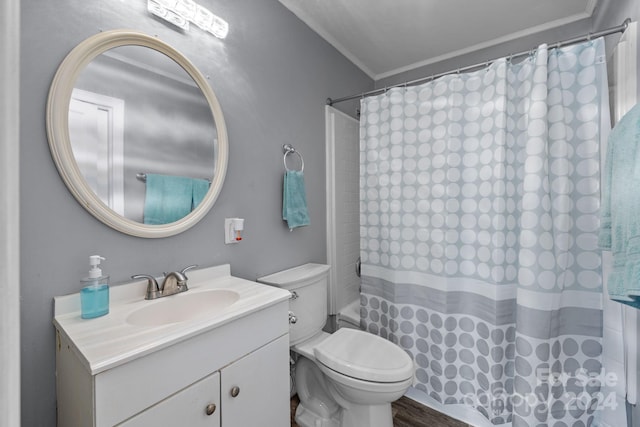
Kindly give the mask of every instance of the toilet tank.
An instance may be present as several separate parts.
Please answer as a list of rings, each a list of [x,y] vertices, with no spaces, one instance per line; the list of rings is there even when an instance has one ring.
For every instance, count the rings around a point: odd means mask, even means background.
[[[292,297],[289,301],[290,310],[296,318],[296,323],[290,323],[290,345],[295,345],[319,333],[325,325],[327,318],[327,300],[328,284],[330,265],[309,263],[259,278],[258,282],[282,288],[288,290],[292,293]]]

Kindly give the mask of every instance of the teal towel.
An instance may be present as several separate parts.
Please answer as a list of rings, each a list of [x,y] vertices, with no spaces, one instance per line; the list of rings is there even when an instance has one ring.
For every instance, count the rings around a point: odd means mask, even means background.
[[[304,176],[302,171],[287,171],[284,176],[283,197],[283,220],[287,221],[290,231],[298,227],[309,225],[309,218],[306,197],[304,182]]]
[[[180,220],[191,212],[193,201],[193,179],[185,177],[153,174],[147,174],[146,183],[146,192],[144,212],[144,224],[157,225],[171,223]]]
[[[598,241],[601,248],[611,250],[613,255],[613,269],[609,276],[607,286],[610,298],[636,308],[640,308],[640,104],[636,104],[616,125],[609,136],[606,159],[603,174],[602,204],[601,211],[601,225]]]
[[[200,204],[207,193],[209,189],[210,185],[209,181],[202,179],[192,179],[193,187],[193,192],[192,209],[194,209]]]

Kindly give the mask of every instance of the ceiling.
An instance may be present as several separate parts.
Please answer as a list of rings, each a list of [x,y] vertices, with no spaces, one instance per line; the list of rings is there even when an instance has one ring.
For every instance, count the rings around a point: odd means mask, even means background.
[[[287,8],[372,78],[376,80],[497,44],[590,17],[598,0],[278,0]]]

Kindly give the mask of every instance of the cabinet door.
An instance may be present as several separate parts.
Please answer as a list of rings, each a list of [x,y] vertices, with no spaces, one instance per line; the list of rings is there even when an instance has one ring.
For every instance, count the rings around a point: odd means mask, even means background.
[[[240,359],[221,370],[221,383],[222,427],[286,427],[290,426],[289,405],[289,336],[285,335]]]
[[[153,406],[124,422],[118,425],[124,427],[176,427],[180,426],[199,427],[220,427],[220,374],[217,372],[210,375]]]

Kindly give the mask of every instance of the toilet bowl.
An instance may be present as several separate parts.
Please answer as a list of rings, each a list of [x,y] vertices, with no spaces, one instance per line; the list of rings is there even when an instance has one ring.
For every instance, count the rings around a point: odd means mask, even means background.
[[[307,264],[260,278],[259,282],[288,289],[292,294],[290,301],[290,342],[292,352],[298,355],[296,366],[296,386],[300,400],[295,417],[297,423],[302,427],[392,427],[391,402],[401,397],[412,383],[414,372],[413,361],[406,352],[393,343],[375,335],[355,329],[342,328],[332,334],[321,331],[327,319],[327,297],[329,266],[321,264]]]

